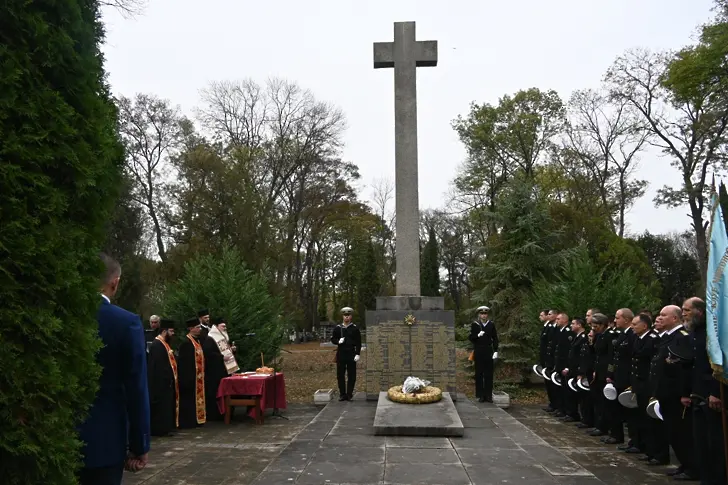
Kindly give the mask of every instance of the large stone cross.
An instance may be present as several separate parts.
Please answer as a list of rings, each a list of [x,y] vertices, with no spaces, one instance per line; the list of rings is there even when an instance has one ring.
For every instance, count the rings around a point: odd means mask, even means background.
[[[431,67],[437,65],[437,41],[416,41],[415,22],[394,22],[394,42],[376,42],[373,47],[374,68],[394,68],[395,100],[395,191],[396,213],[396,294],[400,296],[420,296],[419,220],[417,118],[416,67]]]

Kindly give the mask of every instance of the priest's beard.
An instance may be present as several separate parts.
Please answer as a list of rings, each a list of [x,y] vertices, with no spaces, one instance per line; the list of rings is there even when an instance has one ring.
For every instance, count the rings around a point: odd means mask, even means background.
[[[168,335],[170,334],[165,334],[163,337],[165,342],[168,344],[170,344],[172,340],[172,336]]]

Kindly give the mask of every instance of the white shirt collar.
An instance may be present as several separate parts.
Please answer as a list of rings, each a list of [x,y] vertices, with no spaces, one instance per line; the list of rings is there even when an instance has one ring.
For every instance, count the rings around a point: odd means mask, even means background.
[[[102,298],[106,300],[107,303],[110,303],[110,299],[106,296],[107,295],[101,294]]]
[[[649,333],[650,335],[650,331],[648,328],[648,330],[643,333],[643,334],[638,337],[641,339],[642,339],[648,335]]]
[[[668,335],[670,335],[676,331],[684,327],[682,326],[684,325],[680,324],[678,325],[672,329],[668,331],[667,332]]]
[[[664,335],[668,332],[664,331],[660,333],[659,334],[660,337],[664,336]]]

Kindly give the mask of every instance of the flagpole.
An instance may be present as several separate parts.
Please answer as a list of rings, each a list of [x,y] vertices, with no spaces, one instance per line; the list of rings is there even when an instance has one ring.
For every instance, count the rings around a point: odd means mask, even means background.
[[[723,382],[719,381],[720,390],[721,408],[723,438],[724,452],[724,457],[725,463],[724,470],[726,474],[726,479],[728,484],[728,418],[726,414],[725,395],[724,385]]]

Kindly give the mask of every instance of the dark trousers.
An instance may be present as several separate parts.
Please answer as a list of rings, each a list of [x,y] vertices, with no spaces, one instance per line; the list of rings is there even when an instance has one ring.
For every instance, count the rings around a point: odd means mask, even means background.
[[[671,397],[673,398],[660,399],[660,408],[665,421],[670,446],[673,448],[676,457],[686,473],[690,475],[699,475],[695,465],[695,452],[693,445],[692,412],[681,404],[679,397]]]
[[[606,382],[603,380],[595,380],[590,387],[595,410],[595,427],[604,432],[608,432],[610,429],[610,413],[607,405],[610,401],[605,398],[603,392]]]
[[[663,463],[670,463],[670,458],[669,441],[668,437],[667,426],[664,420],[650,418],[648,431],[649,430],[650,439],[647,440],[648,450],[647,455]]]
[[[579,404],[581,415],[581,421],[590,427],[593,427],[595,422],[595,417],[594,408],[591,390],[589,391],[580,390],[578,394]]]
[[[701,475],[701,485],[726,485],[726,477],[721,413],[709,409],[707,404],[700,405],[692,404],[693,434],[696,461]]]
[[[578,408],[578,393],[573,391],[568,385],[568,378],[564,378],[562,387],[563,391],[564,409],[564,413],[573,418],[579,420],[580,418]]]
[[[550,399],[552,408],[556,410],[561,410],[563,406],[561,388],[550,381],[547,384],[550,390]]]
[[[354,355],[351,356],[339,357],[337,364],[337,378],[340,396],[353,396],[354,387],[356,382],[356,363],[354,360]]]
[[[654,458],[656,447],[653,441],[654,439],[653,433],[651,432],[653,419],[649,417],[646,411],[649,401],[649,393],[640,392],[636,394],[638,407],[634,410],[632,422],[630,425],[630,430],[634,429],[633,446],[638,448],[649,456]]]
[[[80,485],[120,485],[122,481],[123,470],[124,464],[122,463],[117,465],[105,467],[85,468],[81,469],[78,476]]]
[[[607,411],[609,414],[609,433],[611,437],[619,441],[624,441],[624,408],[616,398],[614,401],[606,400]]]
[[[479,352],[477,348],[475,351],[475,379],[476,397],[480,398],[482,397],[488,400],[492,400],[493,384],[494,362],[492,358],[492,351],[488,350],[481,351]]]
[[[551,409],[556,409],[552,394],[552,387],[551,382],[545,379],[544,381],[544,385],[546,390],[548,402],[548,407],[553,408]]]

